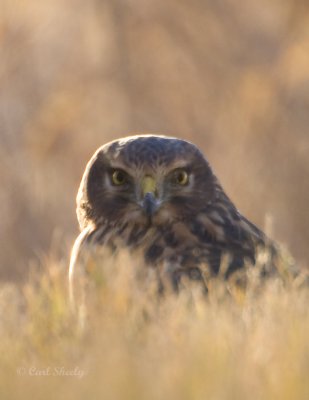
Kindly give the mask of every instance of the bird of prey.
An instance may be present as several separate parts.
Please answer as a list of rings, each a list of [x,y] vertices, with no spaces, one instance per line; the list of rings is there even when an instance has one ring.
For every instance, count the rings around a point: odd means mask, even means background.
[[[138,135],[118,139],[104,145],[97,150],[88,163],[81,181],[77,197],[77,215],[81,231],[73,247],[70,266],[70,280],[73,281],[78,269],[87,269],[84,264],[88,254],[106,249],[110,250],[109,254],[116,254],[126,248],[147,269],[155,269],[158,273],[160,283],[168,281],[177,292],[182,278],[204,281],[206,275],[215,276],[221,273],[222,279],[228,279],[234,274],[250,265],[254,266],[259,249],[270,248],[273,256],[276,250],[265,234],[239,212],[224,191],[207,160],[198,147],[187,141],[176,138],[156,135]],[[266,261],[262,273],[267,274],[273,269]],[[222,264],[226,267],[222,273]]]

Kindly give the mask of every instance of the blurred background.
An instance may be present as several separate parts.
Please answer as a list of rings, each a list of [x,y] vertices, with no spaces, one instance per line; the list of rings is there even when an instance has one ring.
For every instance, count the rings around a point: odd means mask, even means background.
[[[161,133],[191,140],[201,147],[226,191],[243,214],[263,228],[270,215],[273,237],[286,245],[301,264],[306,264],[309,257],[309,131],[309,3],[305,0],[247,0],[240,2],[236,0],[165,0],[61,0],[28,1],[0,0],[0,267],[0,278],[19,281],[26,276],[32,261],[54,250],[66,258],[78,229],[75,213],[75,198],[79,182],[86,163],[97,147],[115,138],[135,133]]]

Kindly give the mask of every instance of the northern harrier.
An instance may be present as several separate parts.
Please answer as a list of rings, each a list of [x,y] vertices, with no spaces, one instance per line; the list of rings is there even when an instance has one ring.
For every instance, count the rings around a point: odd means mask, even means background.
[[[177,291],[182,278],[204,281],[205,274],[214,276],[220,273],[223,259],[228,260],[222,275],[226,280],[249,264],[255,265],[258,249],[267,247],[274,256],[275,249],[261,230],[241,215],[224,191],[205,157],[195,145],[187,141],[170,137],[150,135],[138,135],[115,140],[99,148],[88,163],[81,182],[77,198],[77,214],[81,230],[72,251],[70,270],[71,282],[75,276],[78,263],[82,265],[86,255],[94,250],[109,249],[111,254],[118,254],[122,249],[126,249],[147,268],[157,270],[160,279],[169,281]],[[265,263],[262,269],[263,274],[272,273],[273,263]]]

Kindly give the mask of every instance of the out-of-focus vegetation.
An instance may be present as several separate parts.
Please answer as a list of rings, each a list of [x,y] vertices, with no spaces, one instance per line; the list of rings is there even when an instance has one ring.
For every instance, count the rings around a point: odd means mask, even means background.
[[[309,396],[309,349],[308,334],[309,326],[309,289],[297,289],[288,283],[285,287],[280,282],[270,281],[261,291],[253,278],[245,295],[240,296],[232,290],[230,295],[221,286],[222,282],[213,281],[207,298],[197,290],[181,292],[179,296],[171,295],[159,298],[151,290],[147,291],[134,278],[134,265],[126,261],[116,265],[108,265],[104,273],[106,278],[88,300],[88,312],[86,328],[82,329],[80,316],[72,313],[67,298],[65,266],[48,259],[46,265],[48,272],[41,275],[36,274],[19,291],[13,283],[2,287],[0,293],[1,327],[0,353],[0,390],[2,398],[10,400],[19,398],[70,399],[100,398],[105,399],[188,399],[201,400],[208,399],[229,400],[266,399],[307,400]]]
[[[308,256],[309,211],[309,175],[309,3],[301,0],[252,1],[239,2],[235,0],[210,1],[100,0],[26,1],[0,0],[0,232],[0,251],[1,277],[15,280],[27,276],[28,261],[50,248],[52,241],[61,254],[66,254],[68,246],[77,232],[75,213],[75,197],[79,181],[86,162],[98,146],[114,138],[136,132],[159,132],[192,140],[203,149],[228,193],[242,212],[263,228],[266,214],[272,215],[273,237],[287,244],[298,261],[306,263]]]
[[[137,132],[154,132],[177,136],[193,141],[203,149],[227,192],[244,214],[263,228],[271,216],[272,237],[286,244],[300,264],[308,267],[309,201],[309,3],[303,0],[245,1],[228,0],[212,1],[98,0],[28,1],[0,0],[0,279],[0,398],[34,398],[81,399],[88,398],[207,399],[309,399],[308,290],[271,282],[261,292],[250,288],[244,296],[229,295],[215,284],[207,298],[186,292],[177,297],[158,298],[132,282],[129,263],[125,262],[94,295],[90,300],[86,328],[82,331],[81,316],[73,313],[68,304],[67,281],[68,252],[77,231],[75,212],[75,194],[86,162],[98,146],[117,137]],[[29,275],[32,265],[40,266]]]

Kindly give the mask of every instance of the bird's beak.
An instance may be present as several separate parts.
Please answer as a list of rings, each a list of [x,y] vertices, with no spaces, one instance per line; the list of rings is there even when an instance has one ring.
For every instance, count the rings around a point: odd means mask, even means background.
[[[156,182],[154,178],[150,176],[145,176],[142,181],[141,187],[142,191],[142,200],[141,204],[144,211],[148,217],[150,217],[156,212],[159,207],[160,203],[157,197],[157,186]]]

